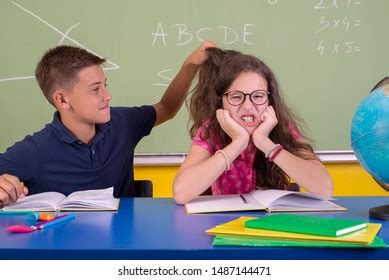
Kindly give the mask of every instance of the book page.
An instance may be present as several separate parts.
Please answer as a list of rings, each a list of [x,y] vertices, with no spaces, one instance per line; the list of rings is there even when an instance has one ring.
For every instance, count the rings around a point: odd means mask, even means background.
[[[11,210],[13,211],[18,210],[45,211],[56,211],[60,203],[66,196],[62,194],[57,192],[44,192],[46,193],[41,193],[27,196],[18,200],[16,203],[8,205],[3,208],[4,211]]]
[[[267,190],[260,190],[254,191],[254,197],[266,207],[270,211],[333,211],[346,210],[345,208],[338,205],[330,201],[333,198],[327,199],[319,195],[309,193],[301,192],[290,191],[269,189]]]
[[[287,194],[291,193],[293,192],[283,190],[269,189],[262,190],[260,189],[258,190],[252,191],[250,194],[259,202],[265,206],[267,208],[269,207],[272,202],[281,197],[286,195]]]
[[[330,201],[326,200],[321,200],[314,197],[304,196],[299,194],[288,194],[279,198],[272,202],[268,208],[269,210],[288,211],[288,210],[305,211],[310,210],[315,211],[338,210],[344,210],[346,209]]]
[[[193,200],[185,205],[188,214],[195,213],[220,212],[235,211],[264,210],[265,207],[256,201],[252,194],[243,194],[243,199],[239,194],[207,196],[201,196]]]
[[[67,210],[117,210],[119,203],[119,199],[113,197],[113,187],[109,187],[111,188],[93,190],[79,191],[72,193],[62,201],[60,205],[60,209]]]
[[[274,205],[274,202],[282,197],[287,196],[284,201],[283,204],[285,204],[288,199],[289,196],[292,195],[300,196],[304,197],[308,197],[314,201],[317,201],[324,200],[324,198],[318,195],[310,194],[311,193],[306,193],[291,191],[272,189],[268,189],[264,190],[256,190],[252,192],[254,198],[262,204],[267,208],[271,207],[270,206],[270,205]]]

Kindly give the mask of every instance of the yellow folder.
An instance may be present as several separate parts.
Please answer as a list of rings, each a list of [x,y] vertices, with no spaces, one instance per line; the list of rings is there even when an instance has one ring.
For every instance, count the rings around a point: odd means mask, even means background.
[[[370,244],[380,229],[382,225],[373,223],[368,223],[366,228],[352,233],[337,237],[321,236],[287,232],[280,231],[245,228],[245,222],[252,219],[256,219],[258,217],[252,217],[242,216],[242,217],[226,223],[218,225],[206,231],[208,234],[215,235],[220,234],[227,235],[231,235],[252,236],[285,239],[315,240],[320,241],[325,241],[347,243],[353,243]]]

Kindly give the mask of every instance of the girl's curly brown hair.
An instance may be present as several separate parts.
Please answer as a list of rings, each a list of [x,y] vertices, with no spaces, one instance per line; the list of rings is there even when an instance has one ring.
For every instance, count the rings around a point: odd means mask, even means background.
[[[308,139],[301,134],[302,129],[295,116],[284,102],[280,92],[278,83],[273,73],[267,65],[259,59],[251,55],[247,55],[233,50],[223,50],[216,48],[207,49],[209,57],[200,67],[197,84],[193,90],[191,96],[187,102],[190,114],[190,118],[189,122],[193,122],[190,129],[190,134],[192,138],[201,126],[205,133],[199,136],[212,144],[212,139],[216,139],[224,146],[228,145],[231,141],[230,137],[222,130],[216,118],[216,110],[222,108],[222,95],[236,78],[242,73],[247,72],[253,72],[257,73],[265,79],[268,85],[269,97],[269,102],[273,107],[277,115],[278,123],[270,133],[269,138],[275,143],[279,143],[288,151],[300,157],[308,159],[318,159],[314,155],[313,149],[308,143]],[[294,188],[290,183],[289,177],[275,164],[267,160],[262,152],[257,149],[253,166],[255,170],[256,176],[257,187],[266,188],[284,189],[288,190]],[[300,134],[299,139],[292,135],[294,129],[298,130]]]

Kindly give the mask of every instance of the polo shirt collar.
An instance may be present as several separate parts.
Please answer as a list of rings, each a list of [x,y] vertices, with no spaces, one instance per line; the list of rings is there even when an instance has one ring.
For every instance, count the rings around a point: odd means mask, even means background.
[[[54,114],[53,120],[51,124],[52,128],[55,133],[60,139],[66,143],[70,144],[75,142],[79,142],[79,138],[78,140],[64,125],[60,120],[60,116],[58,111],[57,110]],[[106,124],[96,124],[96,134],[91,142],[96,143],[103,138],[105,133],[110,127],[109,123],[104,123]]]
[[[99,141],[104,137],[105,133],[110,127],[110,122],[102,124],[96,124],[96,134],[93,139],[92,142],[94,144],[95,144]]]

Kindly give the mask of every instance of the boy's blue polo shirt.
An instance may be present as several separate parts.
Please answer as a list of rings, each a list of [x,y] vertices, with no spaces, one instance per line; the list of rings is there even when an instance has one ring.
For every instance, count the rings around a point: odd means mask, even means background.
[[[126,108],[122,107],[111,108],[111,119],[108,123],[96,125],[96,134],[90,144],[84,144],[79,140],[64,126],[60,120],[58,111],[54,115],[54,120],[44,128],[7,149],[5,153],[0,155],[0,174],[7,173],[18,177],[28,188],[30,194],[52,191],[60,192],[67,195],[75,191],[91,189],[107,188],[113,186],[115,196],[134,196],[133,173],[134,150],[141,138],[149,134],[156,120],[156,112],[152,106]]]

